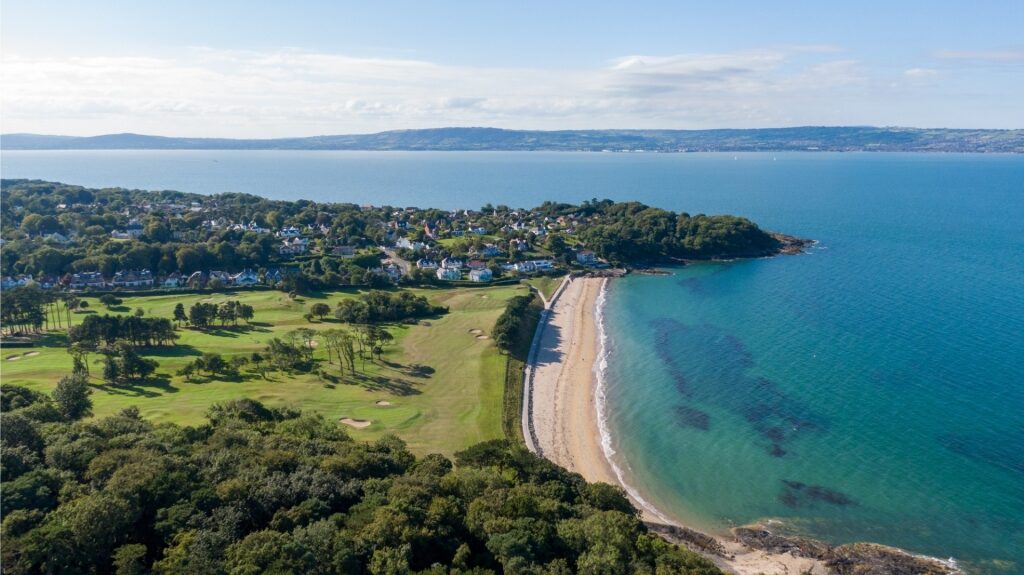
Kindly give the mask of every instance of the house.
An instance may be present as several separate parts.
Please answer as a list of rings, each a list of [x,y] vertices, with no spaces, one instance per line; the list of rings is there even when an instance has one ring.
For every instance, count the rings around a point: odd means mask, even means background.
[[[0,281],[0,288],[5,289],[11,289],[24,286],[32,282],[32,279],[26,275],[20,275],[15,277],[9,276],[3,277]]]
[[[537,226],[530,230],[533,235],[540,237],[545,236],[547,232],[545,228],[541,226]]]
[[[140,287],[152,287],[154,282],[153,276],[150,270],[122,270],[114,274],[111,285],[115,287],[137,288]]]
[[[256,285],[260,283],[258,275],[252,269],[246,269],[230,277],[231,284],[235,286],[247,287]]]
[[[106,287],[106,283],[100,272],[80,272],[72,275],[69,287],[73,289],[100,288]]]
[[[473,234],[483,236],[481,235],[486,235],[486,231],[484,228],[477,226],[472,226],[469,231]]]
[[[454,281],[460,280],[462,275],[459,268],[441,267],[436,270],[436,277],[441,280]]]
[[[43,236],[44,241],[53,242],[61,244],[67,244],[71,242],[71,238],[68,237],[58,232],[54,232]]]
[[[455,229],[450,231],[450,235],[453,237],[460,237],[464,236],[465,232],[465,230],[459,229]]]
[[[416,267],[419,269],[438,269],[438,264],[434,261],[426,258],[421,258],[416,263]]]
[[[480,252],[483,257],[495,257],[501,254],[501,250],[497,246],[493,244],[486,244]]]
[[[36,281],[39,286],[45,289],[55,288],[59,286],[60,280],[58,276],[46,275],[48,276],[43,276]]]
[[[217,280],[223,285],[231,285],[231,274],[225,271],[217,270],[211,270],[208,274],[207,282]]]
[[[458,270],[462,268],[463,264],[462,260],[452,257],[448,257],[443,259],[441,263],[441,267],[447,269],[454,269]]]
[[[487,282],[491,281],[493,276],[492,272],[488,269],[484,268],[470,271],[470,280],[474,282]]]
[[[486,269],[487,266],[486,262],[479,260],[470,260],[466,265],[472,270],[477,270]]]
[[[161,279],[160,286],[164,288],[176,288],[181,286],[184,278],[178,272],[174,272]]]
[[[424,232],[427,237],[431,239],[437,239],[437,230],[436,226],[431,226],[430,222],[424,222]]]
[[[278,246],[279,252],[282,255],[293,255],[302,254],[306,252],[308,248],[308,240],[300,237],[292,237],[294,238],[282,240],[282,244]]]
[[[384,267],[384,272],[390,277],[393,282],[397,282],[401,278],[402,274],[402,269],[393,262]]]
[[[281,238],[298,238],[301,234],[300,230],[293,226],[289,226],[281,229],[276,235]]]
[[[355,247],[348,245],[342,246],[337,246],[332,249],[331,254],[343,258],[350,258],[355,256]]]
[[[189,276],[185,281],[185,285],[195,288],[202,287],[206,282],[206,274],[201,271],[196,271]]]
[[[426,248],[426,244],[422,242],[416,241],[412,241],[407,238],[403,237],[396,241],[396,247],[400,249],[408,249],[414,252],[420,251]]]
[[[511,239],[509,245],[511,251],[524,252],[529,250],[529,243],[525,240],[515,239]]]
[[[535,263],[531,261],[525,261],[514,264],[514,268],[518,273],[523,274],[528,274],[537,272],[537,267]]]
[[[554,269],[555,266],[551,260],[534,260],[530,263],[533,263],[538,271],[545,271]]]
[[[583,265],[594,265],[597,263],[596,256],[594,252],[589,250],[581,250],[576,253],[576,261]]]

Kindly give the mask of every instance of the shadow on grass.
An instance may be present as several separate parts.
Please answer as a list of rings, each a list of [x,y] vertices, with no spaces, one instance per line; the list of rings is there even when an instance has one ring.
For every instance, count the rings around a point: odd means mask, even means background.
[[[193,346],[186,344],[176,344],[178,345],[149,348],[143,348],[144,355],[153,357],[170,358],[192,357],[201,356],[202,352]]]
[[[381,376],[358,373],[354,376],[348,376],[348,379],[371,391],[383,391],[398,396],[405,396],[418,395],[423,392],[416,388],[416,383],[400,379]]]
[[[107,383],[90,383],[90,387],[114,395],[118,395],[138,397],[156,397],[170,393],[177,393],[179,390],[171,385],[170,378],[167,374],[159,374],[146,379],[115,384]]]
[[[435,373],[435,369],[427,365],[419,364],[413,364],[405,365],[380,359],[379,363],[387,369],[400,372],[407,376],[426,379],[431,377]]]

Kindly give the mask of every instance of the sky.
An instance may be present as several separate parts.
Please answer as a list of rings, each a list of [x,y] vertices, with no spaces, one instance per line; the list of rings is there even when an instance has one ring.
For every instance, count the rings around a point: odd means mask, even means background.
[[[515,129],[659,128],[664,129],[749,128],[812,125],[856,125],[1024,129],[1024,0],[900,1],[672,1],[586,2],[564,1],[307,1],[5,0],[0,3],[0,131],[74,135],[132,132],[172,136],[271,138],[451,126],[487,126]]]

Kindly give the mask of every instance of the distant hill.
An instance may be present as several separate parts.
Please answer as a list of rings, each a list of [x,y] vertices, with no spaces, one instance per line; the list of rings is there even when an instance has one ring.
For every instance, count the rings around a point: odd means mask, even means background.
[[[763,129],[671,130],[579,130],[545,131],[507,130],[492,128],[449,128],[391,131],[368,134],[266,139],[186,138],[153,136],[127,133],[85,137],[57,136],[19,133],[0,135],[0,147],[9,150],[211,149],[226,150],[361,150],[452,151],[633,151],[666,152],[716,151],[731,152],[754,151],[877,151],[1024,153],[1024,130],[938,129],[876,127],[792,127]]]

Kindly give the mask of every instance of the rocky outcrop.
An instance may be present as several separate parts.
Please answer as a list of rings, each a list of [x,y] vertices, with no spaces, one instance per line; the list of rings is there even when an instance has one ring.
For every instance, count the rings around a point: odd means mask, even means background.
[[[778,535],[759,525],[732,529],[734,536],[748,547],[773,553],[788,553],[798,556],[821,560],[831,573],[838,575],[949,575],[960,572],[955,568],[935,559],[911,554],[899,549],[871,543],[857,543],[834,546],[809,538]]]

